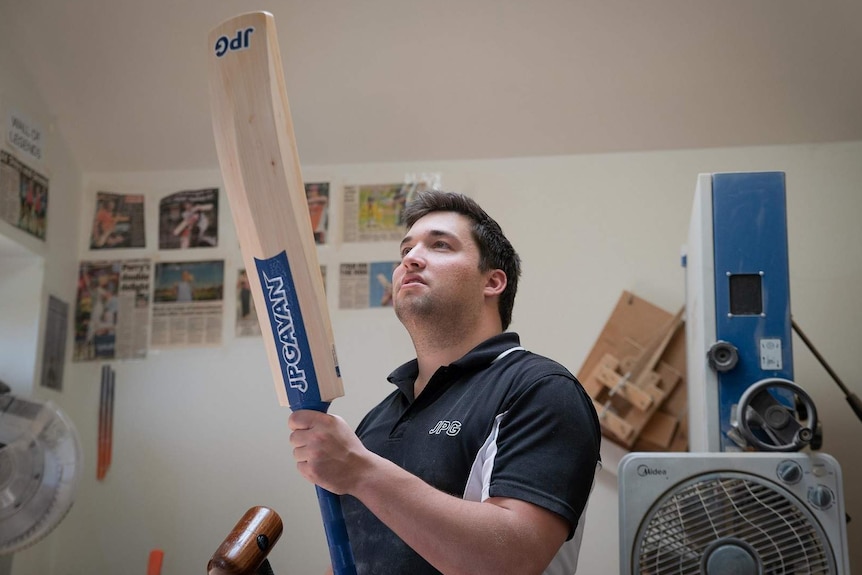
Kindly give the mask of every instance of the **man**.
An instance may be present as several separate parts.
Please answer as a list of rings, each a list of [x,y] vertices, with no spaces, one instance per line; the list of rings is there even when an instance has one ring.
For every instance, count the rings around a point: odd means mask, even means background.
[[[401,263],[393,272],[393,308],[413,341],[417,358],[395,370],[388,379],[398,388],[364,418],[354,434],[341,417],[301,410],[290,415],[291,440],[298,469],[305,478],[342,496],[345,518],[359,573],[391,574],[462,573],[519,574],[574,573],[584,510],[599,458],[600,429],[592,403],[576,379],[561,365],[523,349],[515,333],[507,333],[520,271],[520,259],[498,225],[473,200],[461,195],[433,191],[421,193],[404,210],[408,230],[401,244]]]
[[[123,238],[116,234],[117,224],[127,218],[122,217],[116,213],[116,201],[112,199],[98,200],[98,208],[94,220],[94,225],[91,240],[91,248],[113,247],[123,241]]]

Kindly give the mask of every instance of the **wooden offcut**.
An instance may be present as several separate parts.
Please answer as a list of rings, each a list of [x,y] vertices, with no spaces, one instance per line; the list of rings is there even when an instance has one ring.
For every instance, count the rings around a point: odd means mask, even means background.
[[[683,311],[672,314],[626,291],[622,295],[579,373],[578,377],[591,397],[600,419],[603,435],[627,449],[650,451],[687,451],[685,416],[685,345]]]

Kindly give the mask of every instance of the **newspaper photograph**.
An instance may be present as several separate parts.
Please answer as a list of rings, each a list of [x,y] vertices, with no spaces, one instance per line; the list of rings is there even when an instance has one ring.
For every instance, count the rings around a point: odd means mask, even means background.
[[[21,162],[7,152],[0,150],[0,218],[12,225],[42,240],[45,239],[47,223],[48,197],[49,183],[47,178]]]
[[[367,242],[400,241],[404,233],[402,214],[405,205],[418,193],[426,189],[440,189],[440,174],[422,174],[407,174],[403,183],[345,186],[343,202],[344,209],[343,228],[343,237],[345,242]]]
[[[159,249],[182,249],[218,246],[218,188],[182,191],[167,196],[159,202]]]
[[[361,309],[385,307],[392,307],[392,288],[391,279],[393,270],[400,264],[397,260],[387,262],[357,263],[344,263],[340,264],[339,285],[339,309]]]
[[[224,260],[211,260],[206,261],[171,262],[157,263],[155,269],[151,347],[156,348],[172,348],[220,345],[222,341],[224,274]]]
[[[329,222],[329,183],[306,183],[305,188],[306,196],[315,243],[319,245],[327,243],[327,234]]]
[[[401,220],[401,212],[407,200],[408,188],[402,184],[380,184],[374,185],[344,186],[344,225],[343,236],[345,242],[367,242],[396,241],[400,240],[404,232]]]
[[[98,192],[96,198],[96,207],[94,215],[90,241],[90,249],[131,248],[140,248],[145,247],[144,206],[144,198],[142,194],[135,195],[104,192]]]
[[[151,280],[151,262],[147,259],[136,260],[80,262],[74,321],[75,336],[73,361],[85,361],[115,359],[137,359],[146,357],[149,332],[149,299]]]

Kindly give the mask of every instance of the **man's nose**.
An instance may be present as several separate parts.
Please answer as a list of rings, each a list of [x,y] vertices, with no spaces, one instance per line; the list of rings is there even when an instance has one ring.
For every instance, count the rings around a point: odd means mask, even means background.
[[[419,244],[409,250],[402,259],[402,264],[408,268],[424,267],[424,252]]]

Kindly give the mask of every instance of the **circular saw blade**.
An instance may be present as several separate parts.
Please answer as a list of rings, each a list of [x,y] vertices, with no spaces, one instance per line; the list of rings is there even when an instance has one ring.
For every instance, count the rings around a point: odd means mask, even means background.
[[[5,395],[0,397],[0,554],[8,554],[32,545],[51,532],[71,508],[79,479],[82,459],[80,443],[71,421],[50,401],[43,403]]]

